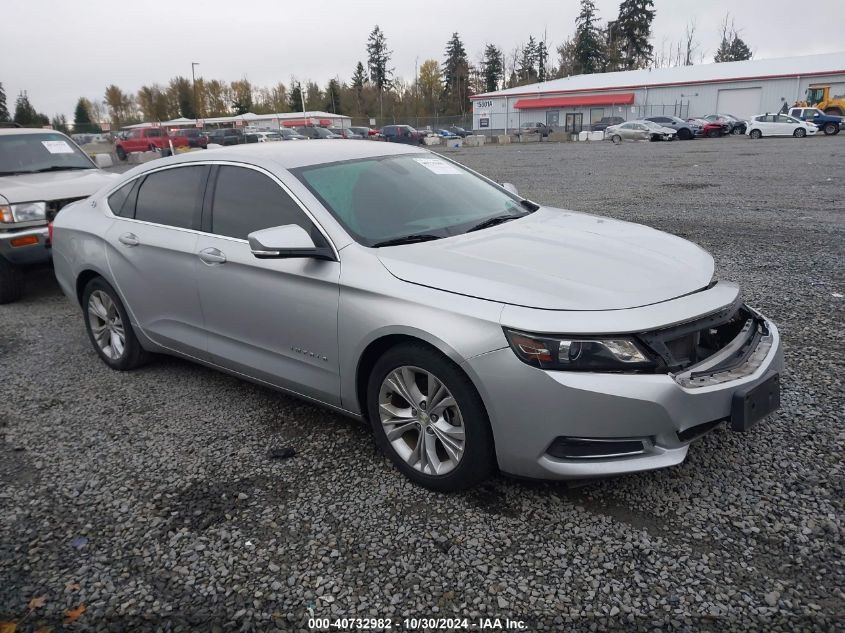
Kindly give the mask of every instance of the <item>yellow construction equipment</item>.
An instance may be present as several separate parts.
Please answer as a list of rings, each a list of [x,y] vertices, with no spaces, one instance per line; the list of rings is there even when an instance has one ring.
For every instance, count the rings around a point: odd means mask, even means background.
[[[806,100],[797,102],[794,107],[815,107],[830,115],[845,116],[845,94],[831,96],[831,85],[811,85],[806,92]]]

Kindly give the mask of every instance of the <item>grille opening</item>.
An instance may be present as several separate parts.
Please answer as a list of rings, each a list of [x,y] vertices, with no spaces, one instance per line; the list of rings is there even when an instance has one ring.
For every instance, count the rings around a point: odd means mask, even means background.
[[[65,206],[73,202],[84,199],[85,196],[79,197],[54,200],[46,202],[46,214],[48,222],[53,221],[60,210]]]
[[[546,451],[548,455],[560,459],[581,459],[619,457],[644,453],[644,443],[640,440],[612,440],[565,437],[558,437],[550,445]]]
[[[677,436],[680,441],[686,443],[700,438],[707,434],[725,421],[725,419],[721,419],[713,421],[700,424],[681,431],[677,432]]]
[[[746,331],[750,342],[761,332],[765,332],[765,324],[742,304],[696,321],[663,330],[640,334],[640,338],[663,359],[668,371],[675,372],[700,363],[722,350]],[[737,359],[749,351],[744,348],[737,350]]]

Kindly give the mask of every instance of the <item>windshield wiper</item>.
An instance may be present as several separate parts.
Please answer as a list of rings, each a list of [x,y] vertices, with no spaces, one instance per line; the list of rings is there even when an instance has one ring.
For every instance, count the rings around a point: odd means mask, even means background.
[[[466,231],[467,233],[484,229],[512,220],[524,217],[524,215],[518,215],[511,214],[507,215],[494,216],[477,224]]]
[[[441,239],[441,236],[430,234],[412,234],[378,242],[372,245],[372,247],[382,247],[400,245],[422,242]]]
[[[41,173],[54,171],[75,170],[80,170],[95,169],[95,166],[53,166],[27,172],[25,173]]]

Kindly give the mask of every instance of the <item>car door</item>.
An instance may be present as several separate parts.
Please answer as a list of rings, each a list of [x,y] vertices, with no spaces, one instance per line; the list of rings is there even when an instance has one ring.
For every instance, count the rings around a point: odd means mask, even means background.
[[[773,135],[784,136],[791,136],[794,130],[797,125],[797,121],[787,115],[772,115],[774,121],[772,125]]]
[[[143,130],[133,130],[128,137],[125,145],[127,153],[143,151],[145,148],[143,144]]]
[[[195,250],[203,196],[210,167],[203,165],[184,165],[154,171],[138,179],[130,199],[126,201],[106,233],[107,257],[113,280],[123,298],[132,321],[154,342],[169,349],[207,360],[205,330],[195,276],[197,265]]]
[[[246,238],[253,231],[294,223],[306,229],[318,245],[328,245],[328,241],[302,207],[276,179],[264,171],[246,166],[220,165],[214,169],[211,192],[203,212],[203,231],[195,246],[195,257],[198,264],[197,279],[208,336],[208,348],[214,362],[224,367],[280,387],[335,405],[340,405],[337,330],[340,262],[303,258],[281,259],[259,259],[253,255]]]

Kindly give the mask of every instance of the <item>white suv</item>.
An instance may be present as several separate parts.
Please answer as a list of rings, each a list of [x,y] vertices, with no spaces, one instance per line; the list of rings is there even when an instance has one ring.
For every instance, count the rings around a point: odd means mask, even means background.
[[[18,128],[2,128],[0,132],[0,304],[13,302],[20,297],[22,290],[21,267],[51,261],[51,255],[48,225],[63,206],[71,202],[87,197],[118,176],[101,170],[70,138],[54,130]]]

